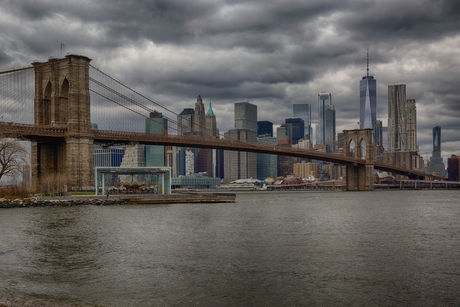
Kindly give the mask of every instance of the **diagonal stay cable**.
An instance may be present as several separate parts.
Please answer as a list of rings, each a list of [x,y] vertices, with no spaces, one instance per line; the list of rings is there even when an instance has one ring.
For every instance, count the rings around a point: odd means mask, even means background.
[[[96,70],[100,73],[107,77],[111,80],[122,86],[127,89],[131,91],[150,102],[156,105],[161,108],[162,108],[171,113],[177,116],[179,116],[179,114],[156,102],[126,85],[115,79],[114,78],[95,67],[90,64],[90,67]],[[200,127],[200,128],[204,128],[204,130],[209,130],[205,127],[201,127],[201,125],[196,125]],[[178,123],[176,122],[175,122],[176,124]]]
[[[98,81],[91,77],[90,76],[90,80],[99,86],[112,93],[139,107],[149,112],[154,112],[156,111],[138,102],[131,98],[130,98],[123,94]],[[176,120],[166,117],[169,121],[175,124],[179,124]],[[109,99],[110,101],[115,102],[115,101]],[[150,118],[143,115],[141,115],[147,118]],[[98,94],[100,93],[94,92]]]

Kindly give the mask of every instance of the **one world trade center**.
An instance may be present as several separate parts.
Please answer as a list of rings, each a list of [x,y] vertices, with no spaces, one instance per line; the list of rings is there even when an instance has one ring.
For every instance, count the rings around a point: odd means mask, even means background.
[[[367,51],[367,74],[360,81],[360,118],[359,125],[360,129],[370,128],[374,129],[376,118],[376,80],[373,76],[369,74],[369,54]]]

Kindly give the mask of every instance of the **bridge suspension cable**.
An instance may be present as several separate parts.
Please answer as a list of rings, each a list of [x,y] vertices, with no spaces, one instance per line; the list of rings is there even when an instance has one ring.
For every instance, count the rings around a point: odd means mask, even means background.
[[[35,84],[35,75],[32,67],[23,67],[25,68],[16,69],[0,72],[0,121],[5,122],[12,122],[30,124],[34,122],[34,106]]]
[[[177,120],[179,114],[167,107],[149,98],[105,73],[94,66],[90,65],[91,68],[101,74],[105,78],[113,82],[114,86],[110,86],[94,77],[90,77],[90,80],[94,86],[97,86],[99,90],[95,89],[95,88],[91,90],[93,93],[103,98],[116,104],[121,107],[130,111],[147,119],[154,120],[158,120],[155,118],[151,118],[147,115],[143,113],[140,109],[144,110],[150,113],[155,112],[155,110],[147,106],[146,103],[151,103],[166,111],[169,114],[173,115],[174,118],[163,113],[163,117],[168,120],[168,123],[172,123],[174,125],[169,125],[169,132],[179,133],[178,125],[180,124]],[[130,95],[121,93],[121,89],[127,90],[130,93],[135,95],[145,101],[145,103],[140,103],[135,99],[128,96]],[[120,97],[123,100],[128,102],[136,107],[129,106],[129,107],[119,101]],[[207,131],[211,136],[211,131],[205,127],[198,125],[201,131]],[[111,94],[101,94],[100,91],[106,91]],[[139,131],[146,127],[140,127],[134,131]],[[113,94],[113,98],[108,97]],[[221,133],[219,137],[224,137]]]

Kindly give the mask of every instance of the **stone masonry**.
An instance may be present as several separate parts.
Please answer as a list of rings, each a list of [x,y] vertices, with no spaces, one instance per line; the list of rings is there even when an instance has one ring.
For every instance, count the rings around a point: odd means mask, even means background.
[[[64,58],[58,59],[51,58],[46,62],[36,62],[32,63],[35,73],[34,125],[47,125],[66,126],[68,133],[63,141],[32,141],[32,178],[35,183],[39,182],[46,175],[67,176],[73,189],[85,189],[92,188],[94,184],[93,160],[93,139],[90,118],[89,65],[91,59],[78,55],[68,55]]]

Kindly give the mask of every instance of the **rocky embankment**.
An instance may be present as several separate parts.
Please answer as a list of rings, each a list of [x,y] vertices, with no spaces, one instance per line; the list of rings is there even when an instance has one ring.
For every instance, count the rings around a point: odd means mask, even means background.
[[[96,198],[83,198],[77,199],[73,198],[67,199],[42,199],[35,197],[29,197],[31,198],[17,199],[12,200],[0,198],[0,208],[8,208],[31,207],[58,206],[70,206],[93,205],[110,205],[127,204],[126,200],[113,198],[114,199]]]

